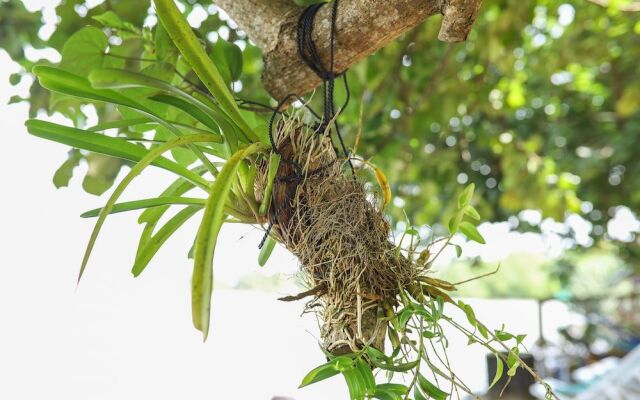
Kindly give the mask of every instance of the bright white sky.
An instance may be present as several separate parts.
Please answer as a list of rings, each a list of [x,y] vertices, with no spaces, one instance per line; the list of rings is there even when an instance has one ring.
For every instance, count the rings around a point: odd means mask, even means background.
[[[88,195],[80,187],[86,165],[79,168],[69,188],[56,190],[51,181],[53,171],[66,159],[64,146],[29,136],[24,127],[28,104],[5,105],[12,94],[26,94],[30,81],[24,80],[17,89],[9,86],[8,75],[19,69],[0,49],[0,119],[4,133],[0,161],[2,192],[0,199],[0,240],[2,252],[0,263],[0,398],[27,400],[38,398],[74,400],[113,399],[160,399],[194,398],[205,394],[210,398],[237,398],[267,399],[280,394],[302,399],[342,399],[346,389],[337,379],[297,391],[296,387],[304,373],[324,361],[317,344],[317,327],[313,317],[299,318],[303,303],[280,303],[277,295],[295,292],[296,260],[280,248],[262,271],[256,263],[261,232],[246,226],[225,227],[217,248],[215,274],[217,286],[233,286],[246,274],[279,275],[285,283],[283,293],[269,293],[216,290],[213,301],[212,333],[205,345],[191,325],[189,290],[191,266],[186,254],[197,226],[195,219],[183,227],[163,248],[140,279],[132,279],[129,270],[140,230],[131,215],[119,214],[108,220],[98,241],[82,283],[76,291],[75,282],[82,253],[94,221],[79,218],[80,212],[103,205],[107,198]],[[492,260],[503,259],[510,251],[559,252],[564,245],[557,236],[509,233],[509,224],[483,224],[480,230],[488,240],[487,246],[465,245],[465,253]],[[535,340],[536,314],[534,302],[494,302],[485,300],[474,302],[478,315],[495,327],[504,322],[515,332],[529,332]],[[466,350],[464,337],[453,340],[451,357],[471,387],[483,388],[483,351],[476,349]],[[143,198],[165,186],[171,177],[155,169],[135,180],[125,199]],[[627,208],[619,226],[621,236],[639,227]],[[51,10],[56,1],[39,0],[26,2],[32,10],[45,6],[46,20],[55,21]],[[553,315],[566,320],[567,312],[560,309]],[[577,219],[576,229],[591,229]],[[498,303],[502,314],[499,321],[494,315]],[[44,37],[51,33],[52,24],[42,30]],[[551,231],[561,228],[547,220]]]

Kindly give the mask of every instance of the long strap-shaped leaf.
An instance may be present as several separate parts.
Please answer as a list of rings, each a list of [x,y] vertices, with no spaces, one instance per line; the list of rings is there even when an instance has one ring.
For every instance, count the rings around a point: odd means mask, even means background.
[[[226,154],[221,154],[219,158],[226,159],[239,148],[238,143],[238,129],[230,119],[224,113],[220,112],[214,114],[215,120],[221,130],[226,140],[227,152]],[[192,116],[195,108],[192,104],[180,98],[168,95],[163,95],[159,94],[149,98],[152,100],[175,107]],[[243,141],[245,145],[252,143],[245,137]]]
[[[93,132],[103,131],[108,129],[121,128],[126,128],[134,126],[150,124],[155,126],[157,122],[148,118],[131,118],[100,123],[86,129]],[[207,130],[185,123],[180,122],[173,120],[166,120],[166,122],[177,127],[184,128],[197,133],[211,134],[211,130]],[[149,140],[138,138],[123,138],[130,141],[152,141]],[[208,149],[200,149],[204,151],[208,151]]]
[[[97,124],[86,129],[92,131],[99,131],[116,128],[122,128],[151,123],[152,121],[148,118],[141,117],[141,118],[124,119],[106,122]]]
[[[140,87],[157,89],[172,95],[159,94],[149,98],[150,100],[157,101],[176,107],[215,131],[220,127],[226,139],[232,153],[238,150],[238,135],[247,146],[252,142],[237,126],[235,122],[216,104],[209,100],[205,102],[178,88],[164,81],[137,72],[108,68],[102,68],[92,71],[89,77],[92,87],[102,89],[140,88]]]
[[[237,152],[228,160],[212,186],[201,223],[196,238],[194,256],[194,267],[192,279],[192,314],[194,326],[203,333],[204,341],[207,337],[209,328],[211,299],[213,284],[213,258],[218,235],[224,219],[224,210],[226,199],[229,194],[239,166],[243,159],[252,154],[269,149],[267,144],[256,143]]]
[[[190,135],[175,139],[160,146],[152,150],[137,163],[117,186],[98,216],[98,219],[92,233],[83,258],[79,275],[78,281],[81,279],[98,235],[102,226],[115,204],[117,200],[134,178],[157,159],[165,152],[173,148],[187,144],[199,142],[208,142],[212,140],[216,140],[217,136],[211,135]]]
[[[217,132],[218,127],[216,122],[208,114],[219,115],[219,113],[182,90],[173,86],[169,83],[143,74],[131,71],[109,68],[103,68],[92,71],[88,78],[93,88],[102,89],[145,88],[152,88],[173,94],[183,99],[189,103],[191,108],[187,113],[213,130]]]
[[[93,88],[102,89],[137,88],[150,88],[157,89],[172,95],[170,96],[159,94],[148,98],[155,101],[161,101],[179,108],[213,130],[217,130],[218,125],[228,130],[227,124],[235,124],[235,122],[227,116],[220,106],[212,101],[208,98],[202,99],[196,97],[179,88],[174,86],[167,82],[138,72],[111,68],[101,68],[92,71],[88,78]],[[177,102],[178,99],[183,101]]]
[[[110,213],[111,214],[150,208],[155,207],[169,205],[195,205],[197,209],[204,207],[205,199],[197,198],[172,196],[168,197],[160,197],[119,203],[114,205]],[[81,218],[88,218],[97,217],[103,208],[97,208],[85,212],[81,214]]]
[[[75,97],[90,99],[110,103],[123,105],[133,108],[143,108],[139,103],[123,95],[111,90],[101,90],[92,88],[90,84],[85,78],[63,70],[54,67],[42,65],[37,65],[32,68],[32,71],[37,77],[41,86],[49,90],[58,92]]]
[[[170,207],[169,205],[147,209],[141,213],[138,219],[138,224],[145,224],[139,240],[136,256],[137,258],[138,256],[147,242],[151,237],[159,220]],[[163,197],[180,196],[193,189],[194,185],[190,182],[183,179],[177,179],[164,190],[159,197]],[[190,170],[199,175],[205,174],[206,170],[203,166],[198,166]]]
[[[146,267],[157,252],[170,236],[190,218],[202,208],[200,207],[189,206],[181,210],[164,224],[155,235],[153,235],[144,247],[140,251],[137,255],[134,265],[132,269],[132,274],[137,277]]]
[[[107,89],[99,89],[93,88],[87,79],[65,71],[51,67],[38,65],[34,67],[32,71],[38,78],[40,83],[44,88],[64,94],[77,97],[101,101],[126,106],[147,117],[166,128],[177,137],[183,136],[180,130],[165,120],[159,115],[139,102],[129,98],[115,91]],[[217,175],[217,170],[206,156],[197,147],[193,146],[190,148],[207,168],[212,175]],[[220,136],[216,142],[221,142],[222,138]]]
[[[69,127],[45,121],[37,120],[28,120],[26,123],[27,130],[32,135],[81,149],[108,155],[137,162],[141,160],[151,152],[140,146],[130,143],[126,140],[115,138],[92,132]],[[184,167],[164,157],[156,157],[151,164],[172,172],[189,180],[204,189],[209,190],[210,183],[206,179]],[[211,141],[220,141],[220,136],[207,135]]]
[[[246,136],[254,142],[259,142],[259,138],[251,129],[241,114],[232,94],[225,84],[221,74],[205,52],[190,26],[175,4],[174,0],[154,0],[157,16],[177,48],[210,92],[217,100],[227,114],[241,129]]]

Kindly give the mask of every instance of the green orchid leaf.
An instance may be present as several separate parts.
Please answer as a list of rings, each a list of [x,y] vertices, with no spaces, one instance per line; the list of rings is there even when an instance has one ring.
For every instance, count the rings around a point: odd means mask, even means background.
[[[225,112],[251,141],[258,142],[259,138],[252,130],[243,117],[230,90],[226,86],[224,80],[215,64],[210,59],[183,15],[180,12],[173,0],[154,0],[157,15],[175,45],[206,87],[219,103]]]
[[[417,360],[405,363],[398,363],[382,362],[378,360],[372,360],[372,363],[377,367],[384,370],[396,372],[405,372],[409,371],[417,366],[419,362],[419,358]]]
[[[365,390],[365,382],[356,369],[353,368],[342,371],[342,374],[345,379],[350,395],[350,400],[364,400]]]
[[[183,136],[182,132],[174,126],[170,124],[148,106],[127,97],[112,90],[96,88],[92,87],[88,80],[82,77],[55,68],[44,66],[35,66],[33,71],[37,76],[41,85],[46,88],[67,95],[121,105],[132,109],[146,117],[151,119],[166,128],[177,137]],[[211,163],[209,159],[195,146],[190,146],[190,148],[198,157],[214,176],[218,171]],[[222,142],[222,138],[220,136],[212,143]],[[150,80],[155,78],[148,77]],[[108,71],[114,71],[109,68]]]
[[[268,168],[267,179],[267,185],[265,189],[264,196],[259,208],[259,214],[262,216],[266,215],[270,204],[271,204],[271,197],[276,175],[278,170],[281,157],[278,153],[272,153],[270,156]]]
[[[149,240],[150,240],[159,221],[170,207],[169,205],[165,205],[146,209],[142,212],[138,219],[138,223],[144,224],[143,232],[141,234],[138,244],[138,248],[136,254],[136,262],[138,257]],[[158,197],[179,197],[191,190],[195,187],[193,183],[182,178],[178,178],[161,193]],[[203,166],[197,166],[190,171],[200,176],[208,170]]]
[[[463,209],[469,205],[473,196],[475,188],[475,184],[471,183],[465,188],[463,192],[458,198],[458,209]]]
[[[306,375],[303,379],[299,387],[300,388],[316,383],[334,376],[341,372],[336,368],[334,359],[332,361],[315,368]]]
[[[92,100],[122,105],[135,109],[143,110],[148,113],[152,113],[152,111],[147,109],[142,105],[133,100],[114,91],[106,89],[97,89],[93,88],[87,79],[73,73],[58,68],[42,65],[37,65],[31,70],[37,77],[41,86],[49,90],[71,96]]]
[[[146,199],[126,202],[115,204],[110,212],[112,214],[129,211],[151,208],[166,205],[192,205],[197,206],[194,208],[200,208],[204,207],[205,199],[182,197],[160,197],[156,198]],[[103,208],[96,208],[80,214],[82,218],[88,218],[97,217]]]
[[[144,124],[153,123],[149,118],[142,117],[140,118],[122,119],[120,120],[110,121],[97,124],[91,127],[87,128],[87,130],[94,131],[101,131],[109,129],[114,129],[127,128],[133,126]]]
[[[476,227],[467,221],[464,221],[460,223],[459,229],[468,239],[472,240],[481,244],[485,244],[486,242],[482,235],[479,232]]]
[[[203,339],[206,340],[209,331],[211,300],[213,284],[213,259],[218,235],[225,217],[224,213],[225,203],[228,197],[240,163],[247,157],[253,154],[268,149],[267,145],[260,143],[256,143],[235,153],[226,163],[211,188],[200,227],[197,234],[194,255],[194,267],[192,279],[192,314],[194,326],[203,333]]]
[[[422,393],[418,386],[417,385],[414,389],[414,394],[415,400],[428,400],[426,396]]]
[[[449,220],[448,227],[449,231],[452,235],[458,232],[461,223],[464,216],[464,211],[460,210],[458,210],[454,216]]]
[[[232,151],[237,151],[238,140],[237,129],[234,122],[221,110],[219,106],[206,99],[189,94],[165,81],[131,71],[112,69],[97,69],[92,72],[89,78],[92,85],[98,88],[112,89],[121,88],[151,88],[160,90],[172,95],[158,94],[149,98],[150,100],[176,107],[215,132],[222,130]],[[244,135],[241,143],[248,144],[251,143]]]
[[[387,392],[391,392],[400,395],[404,395],[409,392],[407,391],[410,390],[406,386],[402,384],[392,383],[386,383],[382,384],[378,384],[375,389],[378,389],[383,390]]]
[[[214,132],[219,132],[219,124],[210,116],[199,108],[195,106],[191,102],[172,96],[159,94],[150,98],[151,100],[170,105],[179,109],[187,114],[210,129]],[[226,118],[223,116],[218,116],[221,118]]]
[[[466,215],[475,220],[478,221],[481,219],[480,215],[476,209],[473,206],[467,205],[464,210],[465,214]]]
[[[28,120],[26,124],[28,132],[32,135],[80,149],[86,150],[124,159],[139,162],[151,152],[140,146],[128,142],[128,141],[74,128],[68,127],[45,121],[37,120]],[[152,165],[168,170],[193,182],[203,188],[208,189],[209,183],[207,180],[172,161],[163,157],[158,157],[153,160]],[[210,140],[217,140],[220,138],[209,134]]]
[[[376,390],[376,385],[375,378],[372,372],[372,370],[368,363],[359,357],[355,362],[356,370],[359,374],[363,385],[365,395],[373,395]]]
[[[274,249],[277,241],[270,236],[268,236],[260,251],[258,259],[258,263],[261,267],[265,265],[272,253]]]
[[[79,274],[78,281],[81,279],[85,269],[99,233],[107,217],[113,208],[117,200],[134,178],[140,174],[145,168],[161,157],[163,153],[175,147],[190,143],[211,141],[217,138],[212,135],[191,135],[178,138],[164,144],[149,152],[136,164],[132,168],[129,172],[117,186],[105,205],[101,210],[99,214],[98,219],[91,234],[82,262]]]
[[[501,378],[503,374],[504,368],[504,364],[502,360],[498,354],[495,355],[496,359],[496,372],[492,381],[489,387],[489,389],[493,387]]]
[[[381,400],[401,400],[403,399],[402,395],[400,395],[391,391],[386,390],[382,389],[376,389],[375,394],[374,392],[373,398]]]
[[[138,253],[131,273],[136,277],[141,274],[158,251],[170,236],[174,234],[184,223],[199,211],[202,207],[189,206],[183,209],[170,219],[159,229],[157,233],[150,238],[146,243],[146,244]]]
[[[421,374],[418,374],[418,381],[420,389],[426,394],[435,400],[445,400],[448,395],[448,393],[442,390],[433,384],[428,380]]]

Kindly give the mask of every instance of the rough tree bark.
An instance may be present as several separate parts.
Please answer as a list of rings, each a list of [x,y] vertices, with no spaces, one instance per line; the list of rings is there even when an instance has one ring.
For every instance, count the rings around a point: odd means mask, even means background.
[[[375,52],[403,33],[415,27],[432,15],[440,14],[444,15],[438,39],[448,42],[465,41],[480,8],[481,0],[341,0],[337,18],[335,72],[343,72],[358,61]],[[228,13],[258,46],[263,50],[265,65],[262,79],[266,89],[274,98],[279,100],[290,94],[304,95],[319,85],[322,81],[298,57],[296,43],[296,28],[298,19],[303,9],[289,0],[215,0],[216,4]],[[328,60],[329,29],[331,12],[330,7],[323,7],[316,16],[314,30],[314,39],[323,60]]]

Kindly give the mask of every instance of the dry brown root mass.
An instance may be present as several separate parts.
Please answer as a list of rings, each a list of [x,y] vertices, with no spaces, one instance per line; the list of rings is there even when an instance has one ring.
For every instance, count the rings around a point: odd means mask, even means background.
[[[294,179],[297,169],[290,163],[281,161],[277,176],[282,179],[275,183],[268,216],[274,223],[272,235],[300,259],[303,277],[311,288],[320,288],[315,298],[308,303],[307,308],[318,312],[321,323],[321,336],[325,349],[333,354],[343,354],[359,350],[366,344],[382,350],[388,323],[379,318],[383,301],[393,305],[399,288],[415,281],[417,272],[413,264],[399,253],[390,239],[390,228],[372,193],[367,193],[364,183],[344,171],[345,160],[337,156],[329,137],[312,132],[294,117],[279,123],[274,141],[282,157],[301,166],[301,179]],[[266,166],[256,181],[256,194],[264,193]]]

